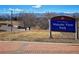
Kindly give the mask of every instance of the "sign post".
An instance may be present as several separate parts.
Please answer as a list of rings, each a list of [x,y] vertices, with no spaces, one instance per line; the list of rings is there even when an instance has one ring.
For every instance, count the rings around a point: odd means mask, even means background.
[[[75,30],[76,28],[75,36],[75,40],[79,39],[78,38],[78,20],[76,20],[75,23]]]
[[[50,19],[48,20],[49,24],[49,38],[52,39],[52,35],[51,28],[51,20]]]

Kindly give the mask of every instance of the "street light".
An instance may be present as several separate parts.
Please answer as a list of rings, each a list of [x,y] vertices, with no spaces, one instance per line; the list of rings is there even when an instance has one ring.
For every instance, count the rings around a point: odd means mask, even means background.
[[[13,11],[11,9],[11,14],[10,18],[11,24],[11,33],[13,30],[13,25],[12,21]]]

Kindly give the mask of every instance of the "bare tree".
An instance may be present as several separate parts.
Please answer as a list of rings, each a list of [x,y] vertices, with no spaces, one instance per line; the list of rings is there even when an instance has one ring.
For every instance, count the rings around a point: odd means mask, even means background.
[[[34,14],[30,13],[22,13],[21,15],[20,13],[19,19],[20,25],[24,27],[26,31],[27,26],[28,27],[30,27],[28,28],[33,27],[35,26],[36,16]]]
[[[18,19],[19,17],[19,21],[20,25],[24,27],[26,31],[27,26],[28,27],[33,27],[37,26],[41,28],[42,29],[48,29],[48,19],[50,19],[56,15],[52,13],[43,13],[41,17],[37,17],[37,15],[33,13],[20,13]]]
[[[41,29],[48,29],[49,25],[48,24],[48,20],[57,15],[54,13],[45,13],[41,16],[43,17],[40,17],[40,19],[39,23],[40,21],[39,25]]]

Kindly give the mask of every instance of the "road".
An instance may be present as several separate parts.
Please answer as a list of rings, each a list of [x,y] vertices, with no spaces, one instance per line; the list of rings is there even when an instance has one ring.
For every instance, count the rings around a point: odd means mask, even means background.
[[[73,44],[71,43],[48,43],[40,42],[42,43],[38,42],[33,42],[19,41],[0,41],[0,54],[55,54],[53,53],[57,54],[55,53],[61,54],[62,53],[75,54],[75,53],[78,54],[79,52],[79,44],[77,43],[78,44],[74,43]]]

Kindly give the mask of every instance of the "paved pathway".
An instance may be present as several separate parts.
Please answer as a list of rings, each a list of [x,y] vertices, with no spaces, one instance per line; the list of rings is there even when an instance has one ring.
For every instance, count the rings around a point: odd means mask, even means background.
[[[36,53],[40,54],[41,53],[46,54],[50,53],[48,54],[53,53],[79,53],[79,44],[74,44],[76,43],[70,44],[72,43],[68,44],[70,43],[44,43],[36,42],[32,42],[18,41],[0,41],[0,51],[1,55],[3,52],[3,54],[6,53],[4,54],[11,53],[18,53],[16,54],[21,53],[30,53],[28,54],[32,53],[36,54]]]

